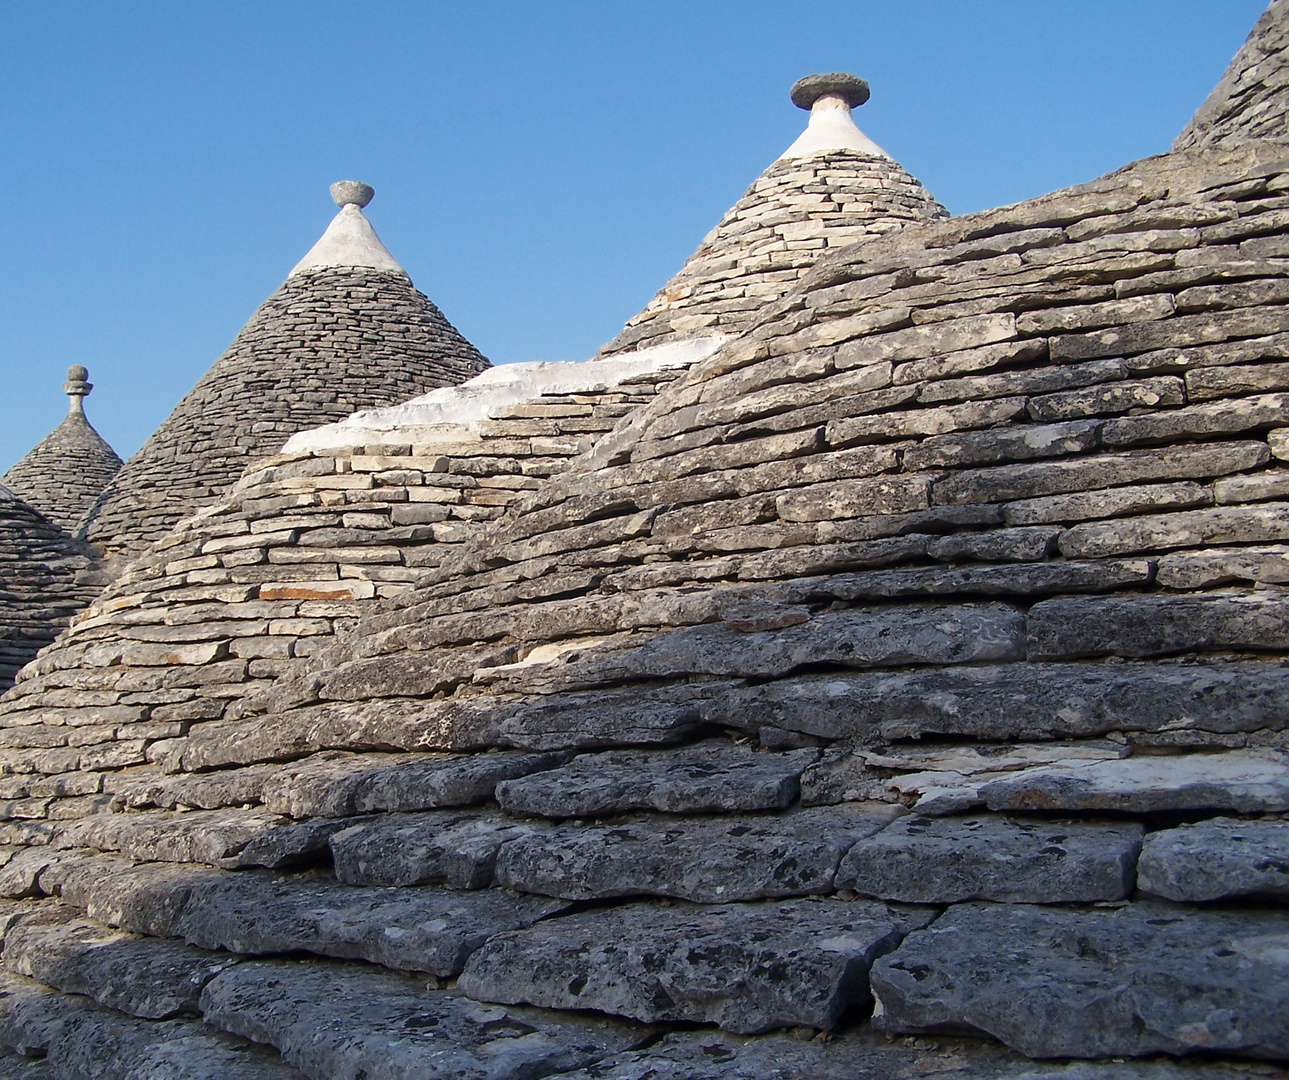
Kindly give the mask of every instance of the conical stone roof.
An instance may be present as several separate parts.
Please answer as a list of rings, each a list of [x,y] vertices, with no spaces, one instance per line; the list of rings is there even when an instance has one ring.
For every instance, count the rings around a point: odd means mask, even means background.
[[[615,339],[599,350],[604,356],[684,337],[739,334],[750,326],[764,306],[788,292],[827,250],[948,215],[922,185],[856,127],[850,112],[869,98],[868,84],[853,76],[838,73],[808,76],[793,86],[792,103],[811,111],[807,130],[749,188],[742,198],[724,215],[682,267]]]
[[[92,390],[86,367],[77,365],[69,369],[64,389],[70,400],[68,415],[51,433],[0,478],[0,482],[54,524],[73,533],[97,499],[122,466],[121,460],[90,423],[84,411],[83,400]]]
[[[368,186],[344,181],[332,190],[341,210],[318,243],[252,317],[232,343],[115,478],[92,511],[84,533],[109,558],[138,553],[184,517],[214,500],[235,481],[250,461],[274,453],[294,432],[345,418],[357,409],[397,403],[439,387],[457,384],[487,367],[488,363],[413,283],[377,238],[361,209],[372,197]]]

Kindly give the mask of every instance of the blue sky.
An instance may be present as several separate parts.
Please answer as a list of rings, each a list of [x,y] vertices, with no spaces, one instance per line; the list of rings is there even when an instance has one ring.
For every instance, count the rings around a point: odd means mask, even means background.
[[[849,70],[870,80],[874,94],[855,119],[956,214],[1035,196],[1162,151],[1204,98],[1264,7],[1263,0],[865,0],[839,4],[729,0],[614,2],[333,3],[329,0],[192,3],[6,0],[0,46],[0,156],[7,207],[0,221],[0,472],[54,427],[66,409],[60,383],[69,364],[86,363],[97,388],[87,405],[93,422],[124,457],[135,450],[324,229],[334,210],[326,191],[333,179],[360,178],[377,188],[369,218],[418,286],[495,362],[586,358],[648,300],[740,193],[798,134],[806,117],[787,101],[790,83],[810,71]]]

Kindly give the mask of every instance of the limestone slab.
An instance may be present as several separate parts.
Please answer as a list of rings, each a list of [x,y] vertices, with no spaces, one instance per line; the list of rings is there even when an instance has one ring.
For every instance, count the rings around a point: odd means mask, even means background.
[[[570,916],[490,939],[471,958],[457,985],[471,997],[510,1004],[523,1003],[565,1009],[589,1009],[648,1022],[677,1021],[715,1023],[726,1030],[747,1034],[794,1026],[833,1029],[847,1008],[867,1001],[866,973],[874,958],[894,947],[907,931],[925,926],[933,917],[932,910],[894,910],[875,902],[810,899],[778,903],[714,905],[629,905]]]
[[[275,768],[273,777],[264,785],[264,803],[269,810],[296,818],[315,817],[341,817],[377,811],[394,812],[464,806],[488,800],[499,782],[553,767],[568,759],[564,755],[505,752],[470,756],[439,754],[409,755],[324,753]]]
[[[538,1010],[481,1004],[449,991],[430,991],[412,980],[351,965],[298,964],[286,962],[248,962],[224,974],[205,989],[201,1005],[207,1022],[248,1039],[276,1046],[284,1059],[312,1078],[364,1077],[368,1080],[401,1080],[423,1076],[443,1080],[528,1080],[580,1068],[639,1044],[645,1034],[632,1026],[600,1018],[557,1015]]]
[[[379,815],[353,825],[329,838],[337,880],[352,885],[411,885],[434,882],[460,889],[483,889],[492,884],[497,854],[503,844],[532,834],[538,826],[509,819],[496,812],[473,812],[431,811],[427,813]]]
[[[526,926],[567,906],[552,899],[510,896],[496,889],[464,893],[424,888],[351,888],[326,879],[306,876],[288,878],[250,870],[192,890],[175,925],[175,933],[197,947],[254,955],[305,952],[344,959],[360,959],[395,970],[428,971],[443,978],[456,975],[473,949],[493,934]]]
[[[776,815],[683,819],[641,817],[598,826],[563,825],[504,845],[499,855],[496,872],[498,884],[510,889],[573,900],[583,900],[635,895],[668,896],[707,904],[808,895],[829,891],[840,859],[856,841],[879,831],[903,811],[898,807],[880,805],[809,809]]]
[[[1250,813],[1289,811],[1289,755],[1273,750],[1236,750],[1171,756],[1145,756],[1067,766],[1047,766],[1021,771],[981,786],[980,793],[990,810],[1114,811],[1136,813],[1188,810],[1214,810]]]
[[[1137,866],[1139,889],[1175,901],[1209,901],[1251,895],[1289,899],[1289,820],[1242,820],[1231,818],[1217,818],[1148,834]]]
[[[177,936],[178,921],[188,900],[195,890],[223,881],[227,876],[225,872],[199,865],[154,863],[135,864],[118,856],[84,855],[62,861],[41,876],[41,888],[59,894],[65,903],[84,911],[94,922],[160,938]]]
[[[0,971],[0,1045],[21,1054],[34,1055],[46,1052],[53,1040],[72,1017],[90,1006],[85,998],[62,995],[27,977]]]
[[[160,1019],[197,1011],[197,1002],[202,986],[239,958],[208,953],[173,941],[143,937],[113,929],[82,919],[54,922],[35,919],[20,924],[11,931],[5,940],[4,961],[6,968],[67,993],[84,995],[107,1007],[139,1018]]]
[[[114,814],[97,814],[78,822],[67,831],[66,840],[69,844],[106,851],[118,851],[133,858],[146,861],[191,862],[216,865],[222,860],[234,857],[252,840],[263,832],[287,823],[288,819],[262,810],[216,810],[186,812],[154,811]]]
[[[1101,824],[986,816],[939,818],[912,815],[897,820],[877,835],[860,841],[844,856],[834,884],[882,900],[943,904],[976,899],[1016,903],[1083,903],[1120,900],[1130,893],[1144,829],[1137,824]]]
[[[757,752],[747,747],[712,742],[677,750],[659,752],[627,750],[582,756],[560,768],[499,784],[495,795],[504,811],[555,818],[586,817],[643,810],[671,813],[729,812],[784,808],[796,800],[801,772],[818,758],[818,751],[807,749],[781,754]]]
[[[875,962],[870,981],[876,1000],[875,1023],[889,1031],[914,1032],[949,1025],[984,1031],[1027,1056],[1088,1058],[1205,1051],[1278,1060],[1289,1054],[1289,914],[1263,911],[1210,912],[1146,901],[1117,908],[1081,910],[1023,905],[969,904],[952,907],[926,930],[911,933],[896,951]]]
[[[232,869],[254,867],[277,869],[298,866],[318,861],[330,854],[329,840],[336,833],[352,825],[353,818],[319,818],[269,828],[252,839],[236,855],[219,861],[221,867]]]

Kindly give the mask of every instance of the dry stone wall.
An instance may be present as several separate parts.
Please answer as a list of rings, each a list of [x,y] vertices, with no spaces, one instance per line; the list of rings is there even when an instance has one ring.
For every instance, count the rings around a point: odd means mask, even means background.
[[[227,350],[113,480],[90,514],[84,535],[109,558],[122,559],[142,552],[183,518],[220,498],[253,460],[275,453],[294,432],[345,417],[357,409],[403,401],[436,387],[458,384],[487,367],[487,361],[401,273],[359,267],[328,267],[294,273],[258,310]]]

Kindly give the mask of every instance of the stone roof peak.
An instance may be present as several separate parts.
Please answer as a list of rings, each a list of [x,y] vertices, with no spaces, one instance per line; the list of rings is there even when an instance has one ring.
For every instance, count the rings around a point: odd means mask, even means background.
[[[854,123],[851,111],[868,100],[871,92],[866,81],[848,73],[823,73],[805,76],[793,85],[790,95],[794,104],[811,112],[806,131],[781,155],[781,159],[802,158],[830,151],[848,150],[890,159],[890,155],[865,136]]]
[[[406,277],[406,272],[385,247],[363,213],[363,208],[369,204],[374,195],[374,189],[365,183],[343,179],[331,185],[330,193],[340,210],[319,240],[290,272],[290,276],[317,269],[335,267],[363,267],[401,274]]]

